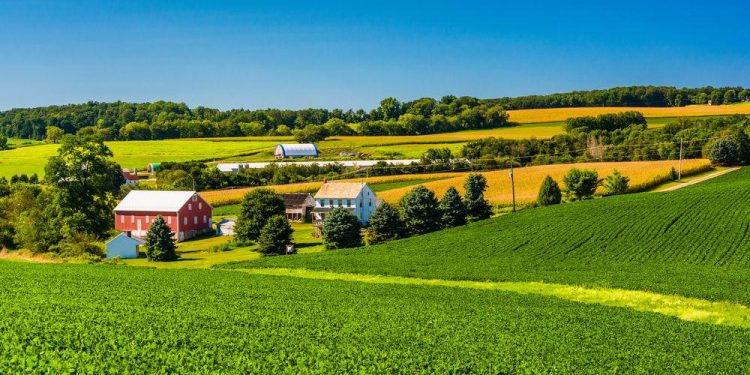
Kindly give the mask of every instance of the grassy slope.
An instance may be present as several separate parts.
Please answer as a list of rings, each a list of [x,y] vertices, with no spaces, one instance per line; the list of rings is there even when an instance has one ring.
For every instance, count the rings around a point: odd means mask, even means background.
[[[540,281],[647,290],[702,298],[750,303],[750,205],[737,203],[750,201],[750,167],[673,192],[636,194],[528,210],[459,228],[360,249],[334,251],[313,255],[267,259],[256,262],[235,264],[226,267],[297,267],[333,271],[451,279]]]
[[[676,319],[622,309],[568,302],[557,299],[503,292],[436,287],[364,284],[339,281],[306,280],[203,270],[152,270],[142,268],[0,262],[0,373],[37,372],[63,373],[74,372],[150,373],[156,372],[291,373],[509,373],[696,372],[748,372],[747,358],[750,354],[750,330],[684,322]]]

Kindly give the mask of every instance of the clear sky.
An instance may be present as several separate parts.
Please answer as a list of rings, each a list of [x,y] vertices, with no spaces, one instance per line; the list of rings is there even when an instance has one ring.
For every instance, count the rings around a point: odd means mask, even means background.
[[[720,86],[750,86],[750,1],[521,1],[505,2],[451,1],[373,1],[369,3],[316,1],[70,1],[0,0],[0,109],[111,100],[137,101],[168,100],[220,108],[374,108],[382,97],[393,96],[405,101],[425,96],[438,97],[448,94],[492,97],[540,94],[627,85]]]

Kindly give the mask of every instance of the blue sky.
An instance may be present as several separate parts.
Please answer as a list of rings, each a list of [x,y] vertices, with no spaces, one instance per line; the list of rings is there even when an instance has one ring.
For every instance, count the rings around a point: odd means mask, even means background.
[[[70,1],[0,0],[0,109],[111,100],[139,101],[168,100],[220,108],[374,108],[382,97],[391,96],[404,100],[450,94],[492,97],[550,93],[628,85],[721,86],[750,86],[749,3],[738,1],[630,1],[624,2],[592,1],[481,2],[469,1],[396,2],[310,1]]]

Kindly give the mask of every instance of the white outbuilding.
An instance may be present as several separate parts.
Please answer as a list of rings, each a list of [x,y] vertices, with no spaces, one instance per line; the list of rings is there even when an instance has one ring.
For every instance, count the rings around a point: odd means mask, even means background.
[[[219,235],[227,236],[234,235],[234,229],[236,222],[234,219],[229,219],[225,218],[220,221],[217,225],[217,230],[216,234]]]
[[[319,156],[319,152],[316,145],[312,143],[306,144],[278,144],[274,152],[275,159],[298,158],[307,157],[311,157],[315,158]]]
[[[123,232],[118,235],[106,243],[106,257],[111,258],[118,257],[122,259],[132,259],[138,257],[138,246],[142,245],[145,242],[128,236]]]

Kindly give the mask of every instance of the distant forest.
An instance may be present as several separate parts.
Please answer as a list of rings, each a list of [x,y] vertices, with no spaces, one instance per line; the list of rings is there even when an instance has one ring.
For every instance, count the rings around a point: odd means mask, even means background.
[[[236,109],[224,111],[203,107],[189,108],[186,104],[161,101],[150,103],[100,102],[34,108],[16,109],[0,112],[0,136],[40,140],[51,135],[80,133],[99,136],[106,140],[134,140],[180,138],[279,135],[295,135],[307,127],[307,133],[329,135],[405,135],[428,134],[472,129],[495,128],[510,125],[505,110],[546,108],[613,106],[667,107],[694,104],[726,104],[750,100],[750,90],[740,87],[712,88],[686,88],[643,86],[634,86],[546,95],[481,99],[470,97],[445,96],[440,99],[426,98],[403,102],[393,98],[384,98],[378,107],[372,110],[312,109],[293,110],[273,109],[246,110]]]

